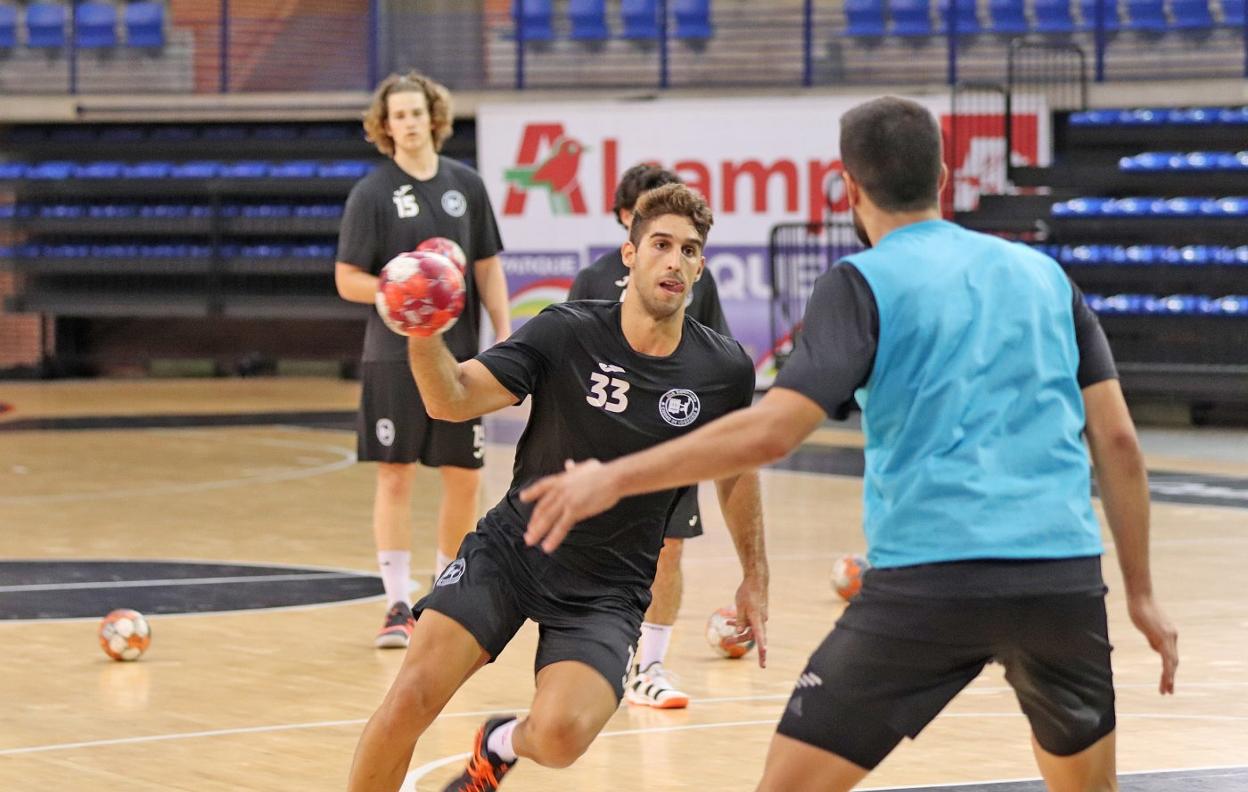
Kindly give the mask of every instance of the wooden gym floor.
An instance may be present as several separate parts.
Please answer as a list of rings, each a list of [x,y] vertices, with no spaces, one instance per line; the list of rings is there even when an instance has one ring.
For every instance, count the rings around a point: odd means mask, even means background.
[[[401,653],[371,648],[382,614],[369,527],[374,470],[353,462],[355,436],[347,430],[358,392],[355,383],[275,379],[0,384],[0,401],[13,408],[0,415],[0,562],[0,737],[0,790],[341,790],[356,738],[399,666]],[[661,712],[624,705],[586,756],[563,772],[523,763],[507,780],[506,790],[754,789],[774,725],[807,656],[843,609],[827,583],[834,556],[863,548],[859,527],[861,483],[853,474],[860,437],[851,427],[823,429],[790,467],[763,473],[773,591],[769,669],[713,657],[701,634],[708,613],[731,602],[738,575],[734,553],[709,487],[702,489],[707,535],[687,545],[685,597],[669,662],[694,700],[686,711]],[[1154,575],[1161,600],[1179,626],[1182,657],[1176,697],[1157,696],[1158,660],[1126,620],[1112,548],[1106,557],[1119,714],[1119,763],[1125,789],[1248,790],[1248,604],[1239,581],[1248,563],[1248,433],[1229,430],[1146,431],[1144,440],[1160,501],[1154,505]],[[902,745],[867,782],[865,788],[930,788],[978,782],[974,789],[1037,789],[1033,784],[996,786],[989,782],[1035,778],[1025,723],[998,668],[992,667],[914,742]],[[476,728],[491,713],[523,710],[531,698],[535,631],[530,625],[495,663],[468,683],[418,746],[406,789],[435,790],[456,774]],[[29,607],[56,617],[72,593],[109,608],[128,590],[138,599],[178,590],[188,610],[218,610],[215,602],[254,604],[261,589],[236,576],[247,565],[263,565],[304,581],[262,609],[151,616],[155,642],[139,663],[111,663],[95,643],[96,609],[81,618],[30,618]],[[147,582],[137,589],[87,578],[64,584],[50,564],[52,584],[15,574],[25,561],[80,561],[94,558],[226,563],[234,573]],[[414,509],[416,579],[427,585],[437,478],[423,470]],[[490,444],[483,507],[499,498],[509,481],[511,447]],[[315,605],[306,592],[367,578],[340,602]],[[514,437],[523,416],[513,411],[490,423],[492,439]]]

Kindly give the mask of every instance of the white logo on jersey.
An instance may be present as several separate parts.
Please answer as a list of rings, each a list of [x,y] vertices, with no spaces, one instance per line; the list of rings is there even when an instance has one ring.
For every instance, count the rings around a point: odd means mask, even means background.
[[[382,445],[387,447],[391,446],[395,438],[395,426],[392,420],[388,418],[381,418],[376,422],[375,431],[377,439]]]
[[[397,214],[400,219],[414,218],[419,215],[420,208],[415,196],[411,193],[412,185],[405,185],[394,191],[392,196],[392,200],[396,206]]]
[[[600,363],[598,365],[602,372],[607,373],[619,373],[621,374],[626,373],[623,368],[612,364]]]
[[[473,455],[474,459],[483,459],[484,454],[485,432],[485,427],[481,424],[475,424],[473,427]]]
[[[464,574],[466,563],[464,559],[459,558],[446,567],[435,583],[437,587],[452,585],[460,580]]]
[[[690,519],[688,523],[689,526],[692,527],[696,526],[699,518],[695,513]]]
[[[663,419],[671,425],[678,427],[684,427],[695,421],[700,413],[700,401],[695,393],[686,389],[671,389],[662,396],[659,402],[659,411]]]
[[[441,205],[444,211],[449,215],[456,218],[462,217],[467,212],[467,201],[464,195],[456,190],[452,189],[445,192],[442,196],[441,201]]]
[[[799,678],[796,684],[795,689],[811,688],[821,686],[824,682],[818,675],[812,672],[804,672]]]

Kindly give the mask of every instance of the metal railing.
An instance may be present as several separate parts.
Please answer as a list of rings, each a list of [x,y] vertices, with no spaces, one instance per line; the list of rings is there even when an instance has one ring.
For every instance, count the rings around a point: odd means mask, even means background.
[[[812,87],[816,86],[1006,82],[1009,54],[1016,41],[1071,44],[1088,53],[1094,81],[1248,76],[1248,21],[1239,10],[1243,0],[1206,0],[1207,23],[1176,15],[1180,7],[1167,0],[1057,0],[1058,21],[1051,16],[1054,0],[909,0],[711,0],[709,28],[698,34],[677,16],[674,0],[655,0],[656,15],[648,32],[626,29],[620,0],[603,0],[601,25],[595,34],[572,17],[570,0],[340,0],[310,4],[259,3],[252,0],[167,0],[162,47],[131,47],[120,19],[116,47],[84,47],[78,45],[76,0],[64,0],[67,14],[62,46],[33,46],[20,11],[14,46],[0,51],[0,93],[167,93],[320,92],[368,90],[386,72],[419,67],[459,90],[518,90],[548,88]],[[877,21],[876,30],[862,24],[862,8]],[[539,25],[519,24],[539,11]],[[1006,8],[1013,8],[1013,29],[1006,25]]]

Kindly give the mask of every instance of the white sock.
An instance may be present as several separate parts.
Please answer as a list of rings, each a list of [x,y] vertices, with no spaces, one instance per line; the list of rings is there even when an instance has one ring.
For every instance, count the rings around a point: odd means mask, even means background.
[[[454,559],[453,557],[445,554],[439,550],[436,552],[435,569],[434,579],[440,576],[445,569]]]
[[[410,567],[411,555],[410,551],[390,550],[384,550],[377,553],[380,570],[387,599],[390,604],[401,602],[410,605]]]
[[[638,661],[639,668],[643,671],[656,662],[661,664],[664,660],[670,641],[673,629],[672,625],[665,625],[643,622],[641,629],[642,636]]]
[[[508,763],[515,762],[518,758],[513,746],[513,733],[519,722],[517,718],[497,728],[488,735],[486,749],[494,754],[501,760]]]

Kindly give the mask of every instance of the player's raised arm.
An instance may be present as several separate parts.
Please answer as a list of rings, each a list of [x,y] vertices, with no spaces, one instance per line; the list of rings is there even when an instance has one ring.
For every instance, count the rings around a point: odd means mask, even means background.
[[[515,403],[518,399],[497,381],[486,367],[474,359],[458,364],[440,337],[435,336],[430,338],[410,337],[408,347],[409,363],[428,414],[435,419],[456,422],[465,421],[498,410]]]
[[[768,616],[768,597],[769,571],[766,557],[759,477],[756,470],[720,479],[716,483],[721,509],[734,543],[742,568],[742,582],[736,594],[738,641],[754,641],[758,648],[759,666],[766,667],[766,634],[765,627]]]

